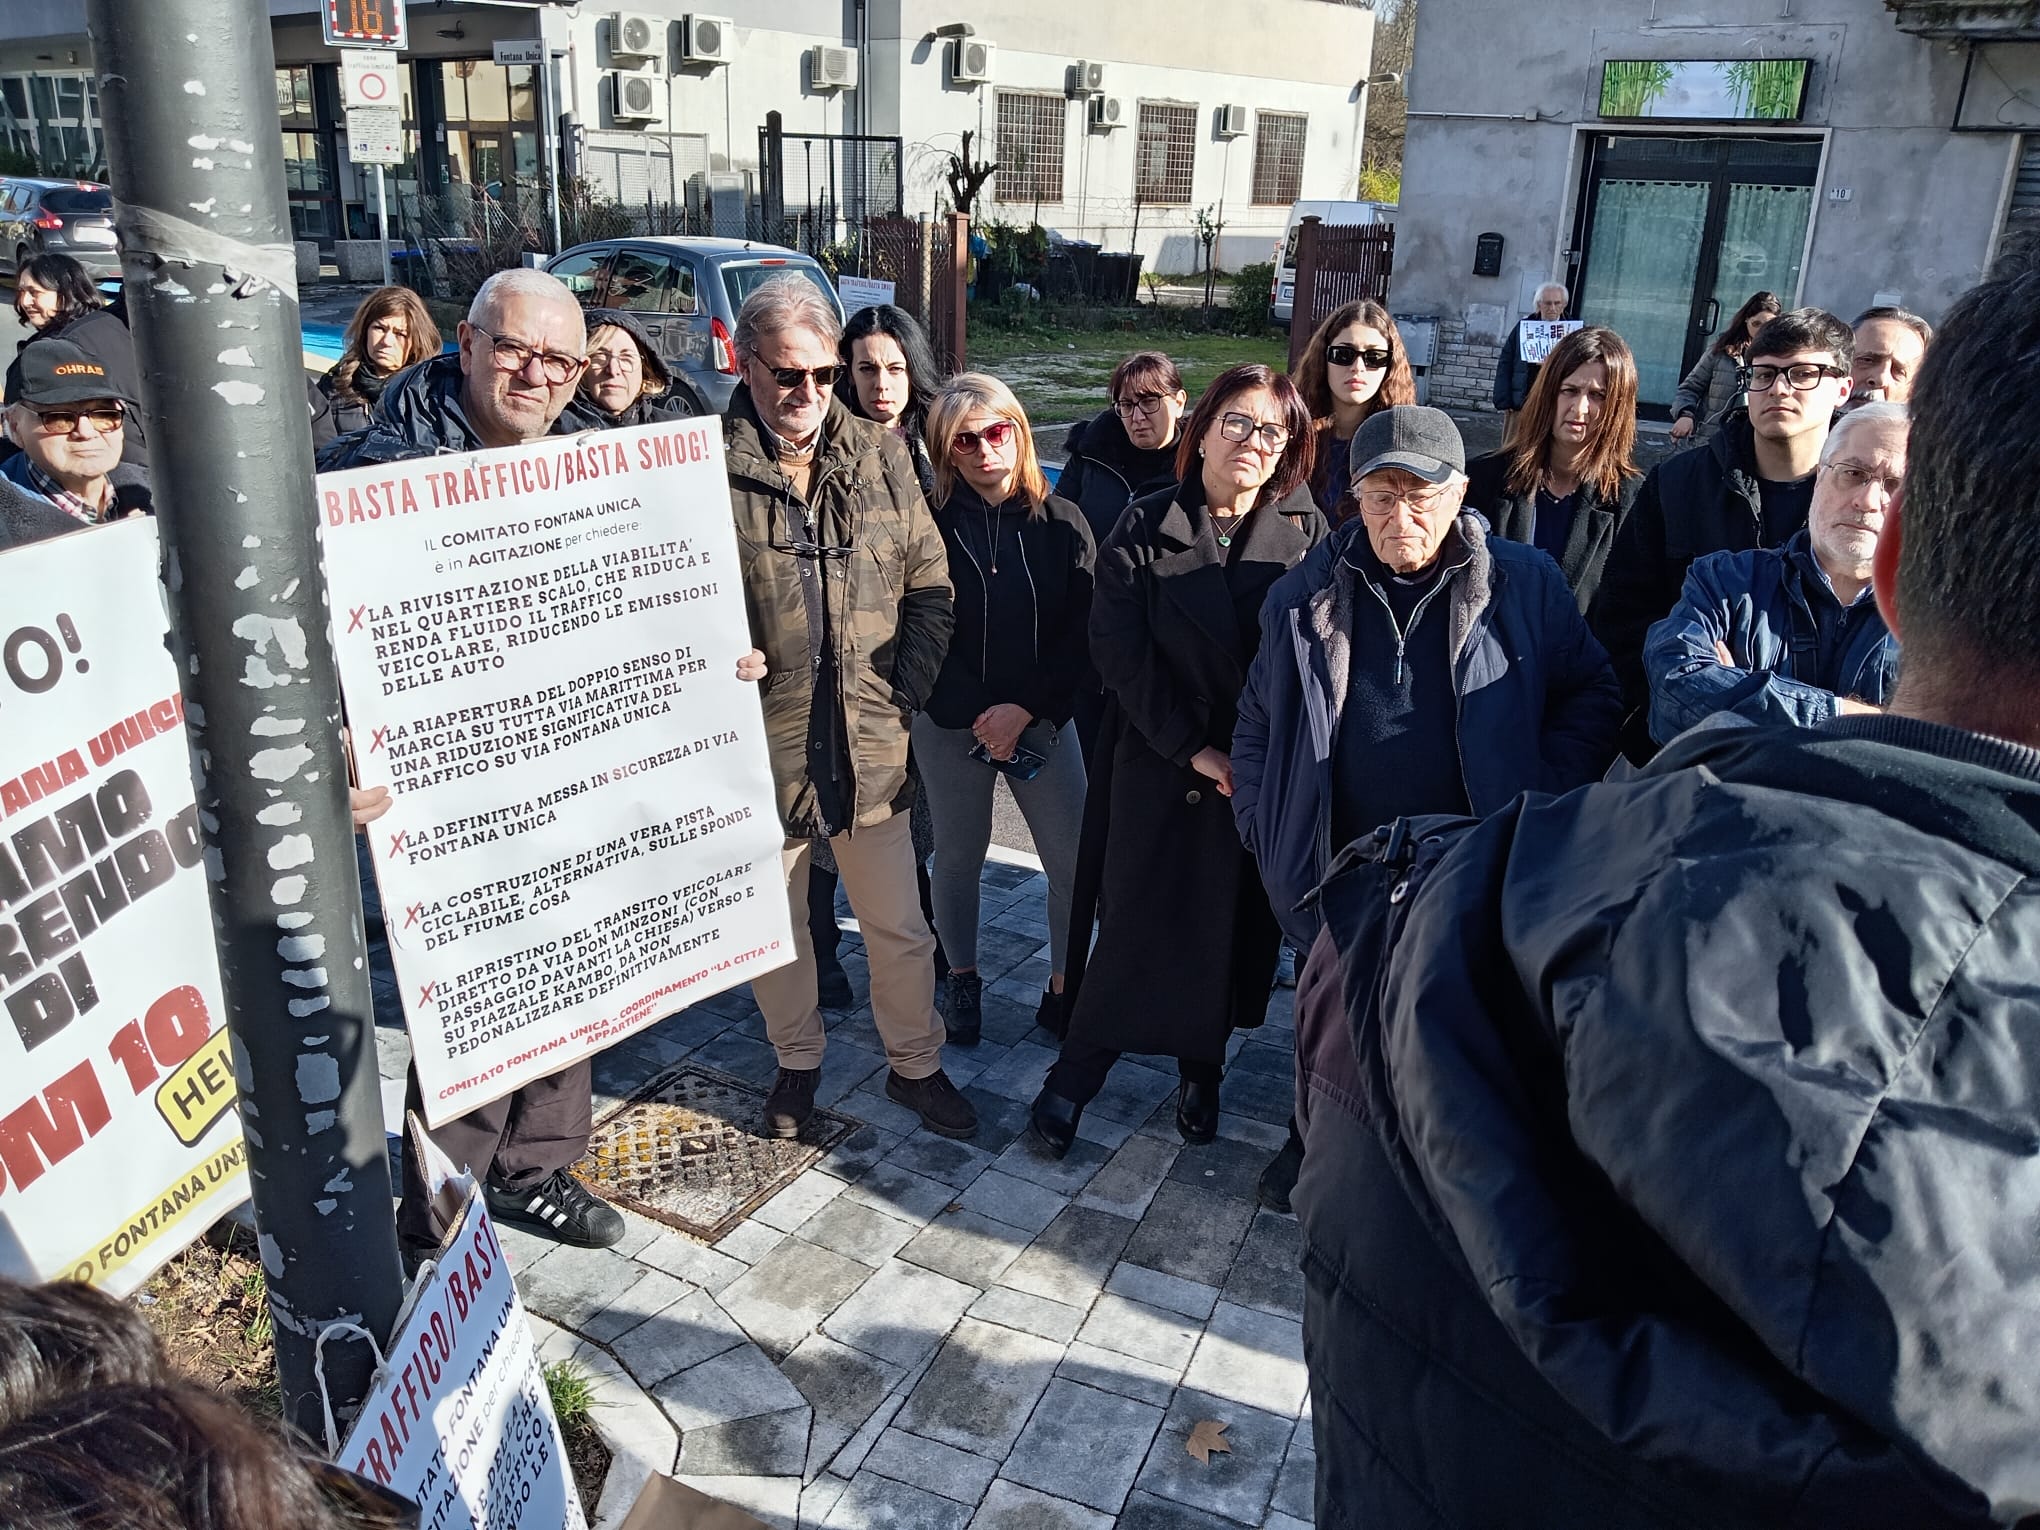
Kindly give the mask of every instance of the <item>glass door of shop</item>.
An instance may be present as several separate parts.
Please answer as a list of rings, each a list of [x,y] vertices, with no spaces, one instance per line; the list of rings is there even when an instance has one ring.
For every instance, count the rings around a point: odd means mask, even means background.
[[[1613,328],[1627,341],[1638,359],[1640,411],[1647,417],[1666,419],[1679,382],[1736,309],[1755,291],[1770,290],[1789,308],[1796,296],[1820,153],[1818,139],[1601,135],[1591,141],[1574,247],[1580,264],[1575,283],[1577,317]]]

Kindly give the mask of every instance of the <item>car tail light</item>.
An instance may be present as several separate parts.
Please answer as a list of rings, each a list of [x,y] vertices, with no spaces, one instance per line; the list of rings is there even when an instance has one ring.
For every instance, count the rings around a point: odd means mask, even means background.
[[[736,375],[738,371],[732,338],[729,331],[720,318],[712,318],[711,336],[715,369],[721,374]]]
[[[766,266],[785,266],[788,262],[783,258],[766,258],[760,260],[759,264]]]
[[[34,221],[33,227],[46,232],[60,230],[65,226],[62,218],[45,211],[40,213]]]

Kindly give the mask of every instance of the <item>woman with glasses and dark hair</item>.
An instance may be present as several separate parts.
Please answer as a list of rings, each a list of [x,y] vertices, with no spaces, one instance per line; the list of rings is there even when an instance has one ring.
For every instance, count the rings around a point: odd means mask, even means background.
[[[1181,1072],[1175,1124],[1186,1142],[1207,1144],[1217,1132],[1219,1082],[1231,1031],[1263,1023],[1280,935],[1259,875],[1232,822],[1230,752],[1239,696],[1260,638],[1260,607],[1270,587],[1326,534],[1325,522],[1308,491],[1315,437],[1309,412],[1289,379],[1261,365],[1242,365],[1217,377],[1183,428],[1177,464],[1181,485],[1134,502],[1099,551],[1090,630],[1092,654],[1108,695],[1086,811],[1072,921],[1068,1024],[1060,1055],[1032,1109],[1033,1129],[1057,1156],[1069,1150],[1080,1116],[1122,1051],[1174,1056]]]
[[[342,358],[313,385],[313,438],[315,447],[366,426],[387,382],[406,367],[439,353],[443,337],[419,296],[409,288],[394,285],[378,288],[363,299],[344,330]]]
[[[109,381],[124,399],[140,399],[138,368],[128,327],[105,302],[86,270],[71,256],[44,251],[19,263],[15,279],[14,308],[20,322],[34,331],[17,345],[17,356],[6,372],[5,397],[12,401],[20,386],[19,353],[40,341],[61,338],[78,347],[105,370]],[[147,458],[139,410],[129,411],[122,460],[130,466],[146,468]]]
[[[989,844],[995,781],[1003,774],[1030,831],[1047,877],[1051,973],[1036,1014],[1044,1028],[1059,1032],[1072,887],[1086,788],[1083,757],[1066,726],[1087,668],[1094,543],[1079,507],[1048,492],[1025,411],[1005,384],[982,373],[965,373],[945,385],[928,414],[928,442],[935,459],[936,521],[947,547],[956,626],[931,695],[912,725],[914,757],[934,821],[934,917],[949,959],[947,1022],[952,1043],[976,1041],[981,1021],[981,982],[977,965],[980,881]]]
[[[1187,394],[1177,365],[1160,351],[1143,351],[1127,356],[1116,368],[1110,381],[1111,408],[1071,428],[1064,442],[1065,464],[1057,483],[1057,493],[1081,507],[1097,541],[1102,543],[1132,500],[1174,484],[1180,421],[1187,405]]]
[[[929,408],[943,379],[924,329],[912,315],[892,304],[867,306],[849,317],[839,344],[839,354],[852,385],[841,394],[851,413],[892,428],[907,445],[925,495],[934,498],[936,470],[925,438]]]
[[[1614,539],[1634,502],[1643,477],[1633,458],[1638,370],[1628,345],[1612,330],[1592,325],[1571,333],[1555,346],[1540,370],[1507,446],[1469,462],[1465,507],[1485,514],[1495,535],[1539,547],[1558,563],[1583,613],[1593,598]]]
[[[1724,417],[1735,407],[1743,391],[1741,373],[1749,344],[1768,321],[1782,312],[1782,303],[1772,291],[1757,291],[1744,303],[1682,381],[1675,393],[1671,437],[1676,442],[1698,444],[1710,438]]]
[[[1390,315],[1380,304],[1363,298],[1337,308],[1319,325],[1294,370],[1295,385],[1311,415],[1317,435],[1312,487],[1316,505],[1333,526],[1351,513],[1348,473],[1349,443],[1362,422],[1382,408],[1416,403],[1414,382],[1399,333]]]

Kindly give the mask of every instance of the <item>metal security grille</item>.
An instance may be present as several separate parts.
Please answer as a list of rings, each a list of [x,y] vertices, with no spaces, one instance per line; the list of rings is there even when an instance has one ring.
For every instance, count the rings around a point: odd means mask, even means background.
[[[995,198],[1002,203],[1061,203],[1063,199],[1066,102],[1062,96],[1000,91],[997,96],[998,135],[996,159],[999,169],[993,181]]]
[[[2018,164],[1999,242],[2001,248],[2015,236],[2040,227],[2040,135],[2029,134],[2022,137]]]
[[[1141,101],[1139,105],[1135,165],[1135,195],[1142,203],[1187,205],[1191,201],[1198,108],[1193,105]]]
[[[1307,116],[1259,111],[1256,115],[1252,200],[1255,205],[1288,205],[1300,198],[1303,163],[1307,133]]]

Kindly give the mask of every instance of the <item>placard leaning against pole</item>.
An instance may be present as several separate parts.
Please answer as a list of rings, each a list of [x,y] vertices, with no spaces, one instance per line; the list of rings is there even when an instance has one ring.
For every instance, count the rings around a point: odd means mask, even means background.
[[[386,1338],[401,1294],[326,592],[317,556],[312,457],[267,8],[262,0],[89,0],[88,12],[146,414],[175,645],[196,755],[198,805],[209,843],[211,898],[286,1416],[311,1434],[320,1420],[312,1345],[324,1325],[344,1318]],[[374,1358],[365,1342],[337,1339],[325,1347],[327,1383],[337,1409],[350,1412],[365,1393]]]

